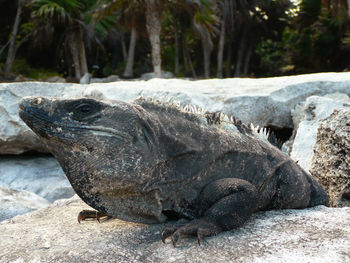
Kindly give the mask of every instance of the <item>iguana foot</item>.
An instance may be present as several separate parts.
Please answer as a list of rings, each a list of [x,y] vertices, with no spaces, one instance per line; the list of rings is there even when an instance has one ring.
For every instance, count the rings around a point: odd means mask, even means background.
[[[247,181],[236,178],[223,178],[210,183],[203,188],[198,197],[199,218],[193,220],[188,223],[171,227],[166,227],[162,232],[162,239],[163,243],[170,236],[175,247],[180,238],[187,236],[197,236],[199,245],[205,237],[216,235],[221,232],[236,228],[242,225],[246,222],[253,212],[257,210],[258,204],[257,191],[255,187]]]
[[[223,231],[220,227],[206,218],[202,218],[200,219],[196,219],[186,224],[165,227],[162,232],[162,240],[164,244],[167,237],[171,237],[172,243],[174,247],[176,247],[178,240],[184,237],[192,236],[196,237],[199,245],[202,243],[204,237],[213,236]]]
[[[112,218],[112,217],[108,215],[98,211],[94,210],[82,210],[78,215],[78,219],[79,225],[81,221],[86,221],[84,220],[90,219],[94,220],[95,218],[99,223],[103,222],[101,220],[101,218],[105,218],[102,220],[105,221]]]

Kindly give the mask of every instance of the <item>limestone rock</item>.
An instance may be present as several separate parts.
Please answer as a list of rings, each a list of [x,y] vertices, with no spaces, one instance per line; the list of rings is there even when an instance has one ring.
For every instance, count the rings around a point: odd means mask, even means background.
[[[61,83],[66,83],[66,79],[62,77],[58,76],[54,76],[50,77],[44,80],[45,82],[49,82],[58,83],[56,82]]]
[[[90,73],[86,73],[80,78],[79,83],[82,84],[89,84],[92,77]]]
[[[149,225],[130,223],[115,219],[100,223],[92,221],[85,221],[79,224],[76,219],[79,212],[88,207],[76,198],[63,201],[55,202],[54,206],[38,210],[29,214],[18,216],[0,223],[1,240],[0,245],[0,262],[172,262],[309,262],[346,262],[350,260],[350,238],[350,208],[328,208],[321,206],[310,209],[272,211],[257,213],[241,228],[208,238],[199,246],[194,238],[180,240],[175,249],[169,240],[164,245],[160,239],[160,231],[165,226],[161,224]]]
[[[117,75],[111,75],[105,78],[92,78],[90,81],[90,83],[106,83],[120,81],[120,77]]]
[[[321,121],[317,134],[317,138],[314,150],[314,154],[311,167],[311,173],[324,187],[330,198],[330,204],[337,207],[350,206],[350,106],[341,110],[335,112],[327,118]]]
[[[213,79],[193,81],[177,79],[152,79],[148,81],[123,81],[107,83],[95,83],[88,85],[83,85],[67,83],[39,83],[35,82],[4,84],[0,84],[0,123],[7,123],[0,127],[0,154],[19,154],[28,150],[45,151],[45,149],[33,134],[18,117],[18,100],[24,96],[40,96],[79,97],[84,96],[105,99],[117,99],[127,101],[133,100],[140,96],[166,100],[169,99],[175,102],[179,101],[182,106],[193,104],[210,111],[222,111],[229,115],[233,115],[241,119],[245,122],[261,126],[275,126],[281,128],[294,128],[291,116],[291,111],[300,102],[312,95],[323,95],[331,93],[340,92],[350,95],[350,73],[324,73],[296,76],[259,79]]]
[[[221,111],[229,115],[233,115],[239,118],[244,122],[262,126],[275,126],[281,128],[293,128],[293,124],[291,116],[291,111],[298,103],[303,101],[308,97],[312,95],[318,95],[322,96],[331,93],[339,92],[350,95],[350,73],[325,73],[321,74],[315,74],[283,77],[256,79],[241,78],[227,79],[211,79],[194,81],[178,79],[152,79],[148,81],[124,81],[112,83],[107,83],[102,86],[97,84],[91,84],[86,88],[84,96],[105,99],[116,99],[128,101],[132,100],[140,96],[147,97],[153,97],[156,99],[165,100],[169,99],[175,102],[180,102],[183,107],[188,104],[199,106],[210,111]]]
[[[305,170],[309,171],[313,155],[313,150],[316,140],[317,130],[319,126],[319,120],[330,116],[335,109],[341,109],[350,105],[350,100],[349,96],[343,93],[335,93],[331,94],[328,94],[324,96],[313,96],[309,97],[303,102],[297,105],[292,112],[293,121],[295,129],[295,134],[288,143],[291,145],[291,150],[290,154],[292,158],[298,162]]]
[[[13,217],[17,215],[24,214],[39,208],[45,207],[50,205],[51,203],[45,199],[31,192],[20,190],[11,189],[7,187],[0,184],[0,221]]]
[[[145,73],[141,75],[140,79],[143,80],[149,80],[155,78],[155,73],[153,72],[148,72],[150,73]],[[167,79],[174,78],[174,74],[170,72],[164,71],[162,71],[161,74],[162,75],[161,78]]]
[[[58,199],[73,197],[74,192],[69,182],[56,159],[50,156],[30,157],[32,156],[3,156],[0,160],[0,184],[5,185],[10,188],[18,190],[24,190],[32,192],[52,202]]]

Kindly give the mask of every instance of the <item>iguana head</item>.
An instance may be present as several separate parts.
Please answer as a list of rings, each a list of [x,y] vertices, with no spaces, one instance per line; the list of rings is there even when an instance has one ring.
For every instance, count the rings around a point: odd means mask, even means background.
[[[109,197],[113,203],[119,198],[124,198],[140,194],[145,183],[150,181],[148,170],[164,159],[164,154],[159,151],[157,134],[158,125],[151,115],[140,106],[119,101],[99,101],[87,98],[75,99],[60,99],[37,97],[23,98],[20,104],[20,116],[23,120],[42,140],[50,151],[56,158],[63,168],[74,189],[83,200],[95,208],[106,213],[113,214],[110,210],[115,205],[106,201]],[[123,211],[116,211],[122,219]]]

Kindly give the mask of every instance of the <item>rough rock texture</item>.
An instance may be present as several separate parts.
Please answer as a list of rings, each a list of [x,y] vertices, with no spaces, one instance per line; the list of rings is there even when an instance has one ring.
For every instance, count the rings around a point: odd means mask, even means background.
[[[112,83],[103,85],[90,84],[85,91],[83,95],[101,99],[115,99],[119,100],[130,101],[140,96],[147,97],[153,97],[161,99],[171,98],[174,101],[179,101],[183,105],[190,104],[199,106],[210,111],[222,111],[229,115],[233,115],[241,119],[246,123],[250,122],[262,126],[293,127],[292,119],[290,113],[297,103],[303,101],[308,97],[312,95],[325,95],[329,93],[341,92],[350,95],[350,73],[324,73],[322,74],[315,74],[286,77],[267,78],[257,79],[240,78],[230,79],[212,79],[196,81],[192,81],[177,79],[153,79],[145,82],[141,81]]]
[[[311,170],[312,175],[317,178],[327,191],[330,198],[330,204],[333,206],[350,206],[350,107],[335,112],[332,115],[322,121],[318,130],[317,139],[314,150],[314,156],[312,161]]]
[[[53,76],[44,80],[45,82],[60,83],[66,83],[66,79],[62,77],[58,76]]]
[[[43,207],[49,206],[51,203],[45,199],[31,192],[20,190],[11,189],[7,187],[0,184],[0,221],[13,217],[17,215],[24,214]]]
[[[300,164],[304,169],[309,170],[312,161],[313,153],[313,148],[316,141],[317,130],[319,126],[319,120],[323,119],[331,115],[335,109],[340,109],[350,106],[350,99],[348,95],[341,93],[335,93],[331,94],[328,94],[324,96],[312,96],[307,98],[305,102],[298,104],[292,112],[293,121],[295,129],[295,135],[289,143],[292,145],[290,156]]]
[[[234,115],[246,122],[250,122],[261,126],[294,127],[290,113],[296,104],[313,95],[323,95],[336,92],[342,92],[350,95],[350,73],[324,73],[296,76],[259,79],[216,79],[193,81],[174,79],[154,79],[147,81],[124,81],[102,84],[98,83],[89,85],[27,82],[27,83],[0,84],[0,123],[9,123],[5,126],[0,126],[0,154],[18,154],[28,150],[35,150],[44,151],[42,145],[38,143],[37,137],[18,118],[18,101],[23,96],[43,96],[68,97],[87,96],[102,99],[116,99],[129,101],[141,96],[147,97],[152,96],[156,98],[170,98],[175,101],[179,101],[182,105],[193,104],[212,111],[223,111],[229,115]]]
[[[111,75],[105,78],[91,78],[90,83],[106,83],[120,81],[120,77],[117,75]]]
[[[88,221],[78,224],[76,217],[80,210],[88,208],[78,199],[71,199],[64,202],[56,202],[55,206],[38,210],[0,223],[1,240],[0,245],[0,262],[172,262],[309,262],[335,262],[350,262],[350,208],[327,208],[322,206],[303,210],[270,211],[256,214],[240,229],[220,234],[216,237],[208,238],[200,247],[194,239],[181,240],[175,249],[169,242],[163,244],[160,239],[160,232],[164,224],[146,225],[125,222],[115,219],[100,223]]]
[[[80,96],[82,95],[83,86],[75,85],[67,83],[50,83],[28,82],[26,83],[22,83],[0,84],[0,123],[3,125],[0,125],[0,154],[19,154],[29,150],[46,151],[46,149],[32,131],[29,130],[20,119],[18,115],[18,102],[23,96],[40,95],[69,97]]]
[[[0,184],[8,186],[10,188],[20,190],[26,190],[34,193],[52,202],[58,199],[73,197],[74,192],[64,173],[58,163],[53,157],[49,156],[32,157],[30,156],[2,156],[0,159]],[[2,205],[0,201],[0,206]]]
[[[149,80],[155,78],[156,78],[155,73],[153,72],[148,72],[150,73],[145,73],[141,75],[140,79],[143,80]],[[170,72],[164,71],[162,71],[161,74],[163,79],[167,79],[174,78],[174,74]]]

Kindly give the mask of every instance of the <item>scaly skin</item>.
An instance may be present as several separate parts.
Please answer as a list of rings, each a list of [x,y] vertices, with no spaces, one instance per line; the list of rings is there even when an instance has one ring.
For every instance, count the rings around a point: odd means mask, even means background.
[[[20,116],[33,131],[39,136],[61,165],[76,193],[88,204],[101,213],[125,220],[146,223],[159,223],[173,217],[189,220],[164,229],[162,233],[162,241],[171,236],[174,247],[181,236],[197,236],[199,241],[206,237],[241,226],[254,211],[273,209],[302,208],[318,205],[328,205],[328,197],[318,183],[291,159],[274,146],[257,138],[253,131],[238,121],[234,123],[224,122],[215,114],[196,114],[183,111],[172,105],[155,103],[141,99],[131,103],[116,101],[99,101],[91,99],[60,99],[36,97],[23,99],[20,104]]]

